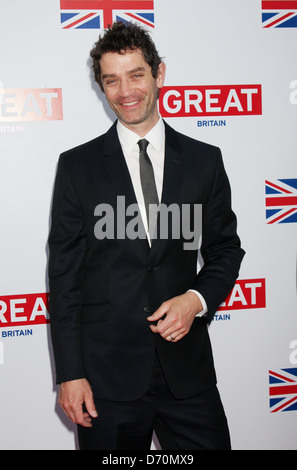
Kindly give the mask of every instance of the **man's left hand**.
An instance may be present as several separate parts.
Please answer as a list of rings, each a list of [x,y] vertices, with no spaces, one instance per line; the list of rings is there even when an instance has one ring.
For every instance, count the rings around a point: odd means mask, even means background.
[[[194,292],[189,292],[165,301],[154,313],[146,319],[151,322],[158,322],[157,325],[149,325],[152,331],[159,334],[168,341],[176,342],[183,338],[189,332],[195,317],[203,308],[203,307],[199,298]]]

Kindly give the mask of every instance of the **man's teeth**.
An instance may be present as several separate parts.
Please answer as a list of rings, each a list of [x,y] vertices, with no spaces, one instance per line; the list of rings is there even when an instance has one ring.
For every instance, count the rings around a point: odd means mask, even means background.
[[[137,99],[137,101],[126,103],[122,103],[123,106],[132,106],[138,103],[139,102]]]

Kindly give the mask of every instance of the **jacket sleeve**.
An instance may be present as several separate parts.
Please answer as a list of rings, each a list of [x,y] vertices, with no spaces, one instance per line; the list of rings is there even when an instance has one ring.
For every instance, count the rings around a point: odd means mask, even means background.
[[[198,291],[204,298],[208,307],[207,322],[211,321],[220,304],[224,301],[234,285],[239,273],[240,264],[245,253],[240,244],[240,240],[237,234],[237,222],[236,217],[231,207],[231,192],[229,182],[224,167],[220,150],[217,148],[216,165],[208,199],[202,208],[202,238],[201,253],[204,263],[202,268],[199,272],[192,288]]]
[[[81,360],[80,339],[81,289],[81,281],[83,274],[83,265],[86,249],[86,240],[83,211],[73,184],[71,180],[63,154],[59,160],[53,196],[51,228],[48,242],[49,246],[49,268],[50,308],[50,320],[52,341],[56,366],[57,383],[85,377]]]

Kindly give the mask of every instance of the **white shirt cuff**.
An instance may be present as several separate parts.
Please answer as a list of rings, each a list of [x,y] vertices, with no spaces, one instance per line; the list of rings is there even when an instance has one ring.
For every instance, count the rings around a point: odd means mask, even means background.
[[[189,289],[188,292],[194,292],[199,298],[202,304],[203,308],[196,316],[196,317],[200,317],[206,314],[208,310],[204,297],[197,291],[192,289]]]

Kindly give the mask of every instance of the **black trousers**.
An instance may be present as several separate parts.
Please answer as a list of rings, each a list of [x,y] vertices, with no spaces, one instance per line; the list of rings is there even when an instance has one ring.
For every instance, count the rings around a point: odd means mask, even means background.
[[[132,402],[95,401],[99,418],[92,420],[93,428],[85,428],[78,425],[78,435],[80,450],[150,450],[153,432],[154,430],[162,450],[231,450],[230,437],[227,422],[218,391],[216,387],[195,397],[181,400],[175,399],[168,388],[156,354],[154,370],[150,386],[146,394],[141,398]]]

